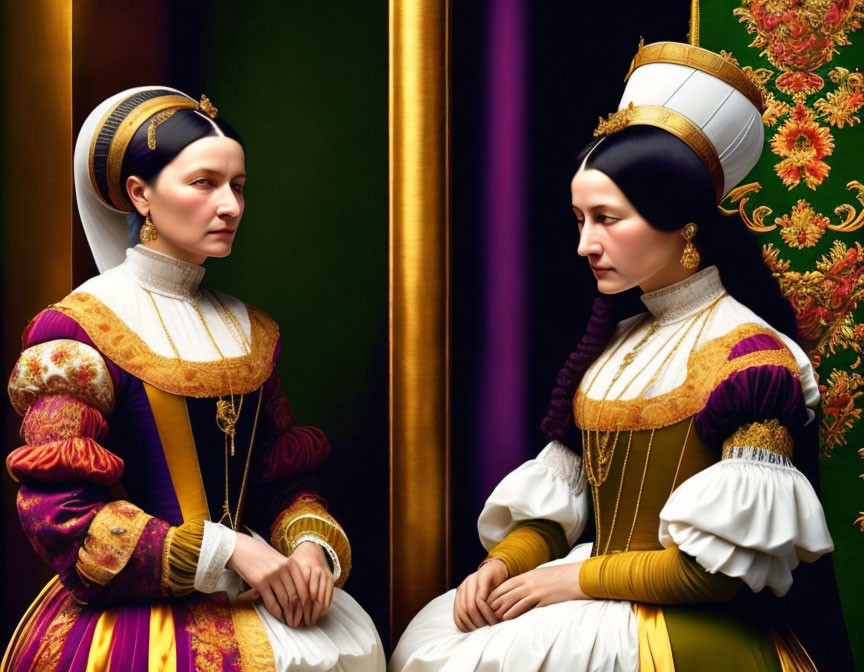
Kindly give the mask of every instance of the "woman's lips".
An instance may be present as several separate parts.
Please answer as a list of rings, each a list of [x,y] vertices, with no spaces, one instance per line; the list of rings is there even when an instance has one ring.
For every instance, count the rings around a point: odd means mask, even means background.
[[[232,236],[236,234],[236,229],[220,229],[222,230],[211,231],[207,233],[217,235],[224,236]]]
[[[607,267],[600,267],[592,265],[591,264],[591,268],[595,275],[602,276],[614,270],[613,268]]]

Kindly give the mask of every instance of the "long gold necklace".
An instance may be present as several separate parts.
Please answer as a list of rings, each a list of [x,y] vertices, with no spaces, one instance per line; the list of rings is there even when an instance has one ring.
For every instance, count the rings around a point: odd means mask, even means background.
[[[589,429],[582,431],[586,476],[592,486],[599,487],[607,478],[621,431],[620,425],[613,430],[601,431],[599,427],[599,421],[608,402],[611,391],[624,372],[635,360],[639,352],[657,331],[660,325],[658,321],[654,319],[646,332],[632,349],[624,357],[597,405],[597,412],[594,424],[597,428],[593,432]],[[701,335],[713,309],[726,293],[723,292],[707,306],[694,315],[680,320],[681,324],[671,335],[664,346],[681,334],[676,344],[671,348],[662,362],[640,393],[639,398],[656,382],[671,357],[679,348],[701,317],[706,316],[696,338]],[[637,322],[622,338],[610,355],[598,368],[586,389],[586,395],[593,386],[606,366],[614,357],[623,345],[645,320]],[[618,401],[649,366],[655,361],[656,357],[651,357],[636,374],[611,401]],[[663,351],[664,347],[657,349],[658,354]]]
[[[239,394],[239,403],[235,403],[235,397],[229,371],[229,396],[226,400],[220,395],[216,403],[216,424],[223,433],[224,441],[225,496],[222,508],[223,513],[218,522],[226,521],[233,530],[238,525],[247,483],[250,460],[258,423],[264,386],[259,390],[258,401],[244,467],[235,516],[231,515],[230,504],[229,454],[232,459],[235,455],[236,427],[241,414],[245,395]],[[143,288],[149,297],[164,332],[181,368],[186,366],[172,338],[150,290]],[[194,301],[188,301],[196,313],[211,343],[223,361],[227,359],[215,340],[203,315]],[[231,320],[239,336],[246,354],[251,353],[251,345],[246,342],[245,336],[240,325],[221,300],[211,292],[225,313]]]

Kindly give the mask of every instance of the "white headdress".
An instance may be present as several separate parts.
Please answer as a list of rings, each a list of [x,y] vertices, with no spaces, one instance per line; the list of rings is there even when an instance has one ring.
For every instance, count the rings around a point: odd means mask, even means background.
[[[718,201],[749,173],[758,161],[764,146],[764,129],[761,116],[764,102],[758,85],[730,60],[710,51],[682,43],[662,42],[640,47],[632,63],[618,111],[599,123],[595,135],[612,133],[632,125],[652,125],[668,131],[686,143],[703,161],[714,183]]]
[[[120,178],[123,160],[130,141],[141,126],[149,120],[153,131],[158,124],[179,109],[199,109],[212,119],[217,112],[203,95],[200,103],[180,91],[163,86],[144,86],[126,90],[108,98],[93,110],[83,124],[77,139],[74,155],[74,174],[77,205],[88,242],[98,268],[102,272],[123,262],[127,245],[126,214],[133,209]]]

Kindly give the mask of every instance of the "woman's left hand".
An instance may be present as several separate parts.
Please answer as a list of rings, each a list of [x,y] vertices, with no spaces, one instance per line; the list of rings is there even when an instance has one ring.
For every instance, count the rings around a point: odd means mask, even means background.
[[[487,603],[501,620],[511,620],[533,608],[571,600],[584,600],[593,599],[582,591],[579,582],[579,574],[582,562],[538,568],[513,577],[499,585],[487,598]]]
[[[303,623],[308,626],[314,624],[329,612],[332,602],[334,587],[333,575],[323,549],[319,544],[307,541],[300,543],[288,558],[291,576],[298,591],[299,602],[295,606],[294,620],[299,624],[301,614]]]

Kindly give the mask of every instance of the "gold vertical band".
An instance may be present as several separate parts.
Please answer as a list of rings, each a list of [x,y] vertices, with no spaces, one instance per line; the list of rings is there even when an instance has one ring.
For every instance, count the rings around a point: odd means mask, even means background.
[[[184,521],[210,520],[209,510],[187,406],[184,397],[168,393],[147,383],[143,384],[149,401],[168,468]]]
[[[0,187],[0,253],[2,257],[2,370],[9,372],[20,353],[21,333],[28,321],[40,310],[72,290],[73,194],[72,3],[48,0],[2,3],[2,106],[2,171],[4,178]],[[35,554],[14,513],[17,485],[6,477],[0,484],[4,541],[1,559],[16,577],[3,586],[4,616],[19,615],[49,577],[47,565]],[[7,402],[3,406],[6,446],[16,445],[20,420]]]
[[[110,666],[113,637],[113,631],[119,612],[113,608],[102,612],[95,625],[87,661],[85,672],[107,672]]]
[[[177,664],[175,626],[172,606],[168,603],[151,604],[149,626],[149,641],[148,672],[177,672]]]
[[[689,31],[689,44],[693,46],[699,46],[700,38],[700,9],[699,0],[691,0],[691,9]]]
[[[637,633],[639,648],[639,672],[674,671],[675,665],[663,610],[661,606],[633,603],[633,609],[637,617]]]
[[[391,637],[395,640],[415,613],[427,602],[445,589],[449,581],[449,240],[449,1],[443,0],[389,1],[390,295],[390,605]]]

